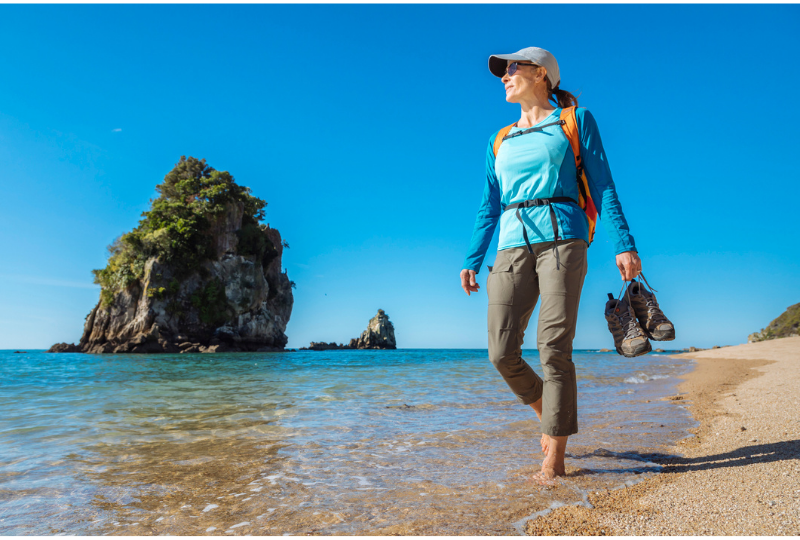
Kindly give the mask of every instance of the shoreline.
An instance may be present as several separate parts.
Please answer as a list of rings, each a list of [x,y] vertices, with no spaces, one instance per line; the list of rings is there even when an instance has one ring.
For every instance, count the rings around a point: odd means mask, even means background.
[[[627,488],[589,494],[588,501],[594,508],[562,507],[526,523],[525,532],[530,535],[800,535],[800,422],[795,413],[800,407],[800,336],[670,356],[696,361],[693,370],[679,378],[678,394],[664,398],[677,404],[688,403],[689,412],[700,425],[689,430],[690,436],[680,440],[670,448],[670,455],[658,461],[665,468],[660,474]]]

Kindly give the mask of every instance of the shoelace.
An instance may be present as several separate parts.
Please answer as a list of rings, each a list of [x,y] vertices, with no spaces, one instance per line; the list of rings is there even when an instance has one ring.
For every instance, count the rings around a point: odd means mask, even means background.
[[[669,321],[660,309],[655,294],[656,290],[649,284],[643,274],[640,273],[641,280],[639,285],[643,287],[646,283],[647,288],[644,290],[649,289],[650,295],[643,295],[645,298],[648,314],[654,323],[665,323]]]
[[[636,318],[631,315],[630,310],[625,313],[620,315],[620,319],[623,326],[625,339],[630,339],[635,337],[639,337],[644,335],[642,331],[637,322]]]
[[[646,297],[646,303],[648,314],[651,320],[655,323],[662,323],[669,322],[666,317],[660,309],[654,297]]]
[[[619,307],[619,303],[624,293],[628,301],[628,309],[624,313],[620,310],[619,318],[623,327],[625,339],[629,339],[635,337],[644,337],[644,334],[630,308],[631,304],[630,296],[628,292],[628,282],[624,282],[617,299]]]

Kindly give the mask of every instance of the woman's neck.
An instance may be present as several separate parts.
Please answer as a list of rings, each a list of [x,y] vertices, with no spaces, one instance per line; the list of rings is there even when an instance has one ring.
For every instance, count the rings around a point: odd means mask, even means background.
[[[538,100],[533,100],[530,102],[524,102],[520,103],[521,107],[521,115],[520,119],[517,123],[517,127],[524,128],[529,128],[541,122],[551,114],[556,109],[548,101],[542,102]]]

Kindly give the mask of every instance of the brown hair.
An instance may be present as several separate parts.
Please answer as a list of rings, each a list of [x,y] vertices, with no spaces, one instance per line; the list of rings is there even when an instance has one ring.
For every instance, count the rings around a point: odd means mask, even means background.
[[[558,105],[558,107],[565,108],[572,106],[577,107],[578,105],[578,99],[568,91],[560,89],[559,87],[553,88],[549,78],[545,75],[544,80],[546,84],[548,99]],[[544,67],[535,64],[537,68]]]
[[[568,91],[557,88],[552,88],[550,80],[546,77],[547,90],[550,102],[552,101],[562,108],[566,108],[572,106],[578,107],[578,101],[576,97]]]

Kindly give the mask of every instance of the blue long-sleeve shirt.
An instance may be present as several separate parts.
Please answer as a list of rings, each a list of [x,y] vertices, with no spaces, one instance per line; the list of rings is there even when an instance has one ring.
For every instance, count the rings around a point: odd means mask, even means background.
[[[486,182],[471,241],[463,268],[479,272],[498,222],[500,226],[498,250],[525,246],[522,227],[514,211],[502,211],[509,204],[535,198],[570,197],[577,201],[579,192],[574,154],[561,126],[555,125],[506,140],[501,145],[495,159],[493,145],[497,132],[490,137],[486,157]],[[580,151],[592,197],[617,254],[637,250],[618,198],[596,122],[590,112],[583,108],[577,108],[576,114],[580,139]],[[553,206],[557,217],[560,239],[579,238],[588,242],[588,220],[584,212],[577,204],[556,202]],[[531,243],[552,242],[555,238],[547,206],[519,209]],[[553,113],[536,126],[541,126],[558,121],[562,108],[557,108]],[[514,127],[510,133],[526,129]]]

